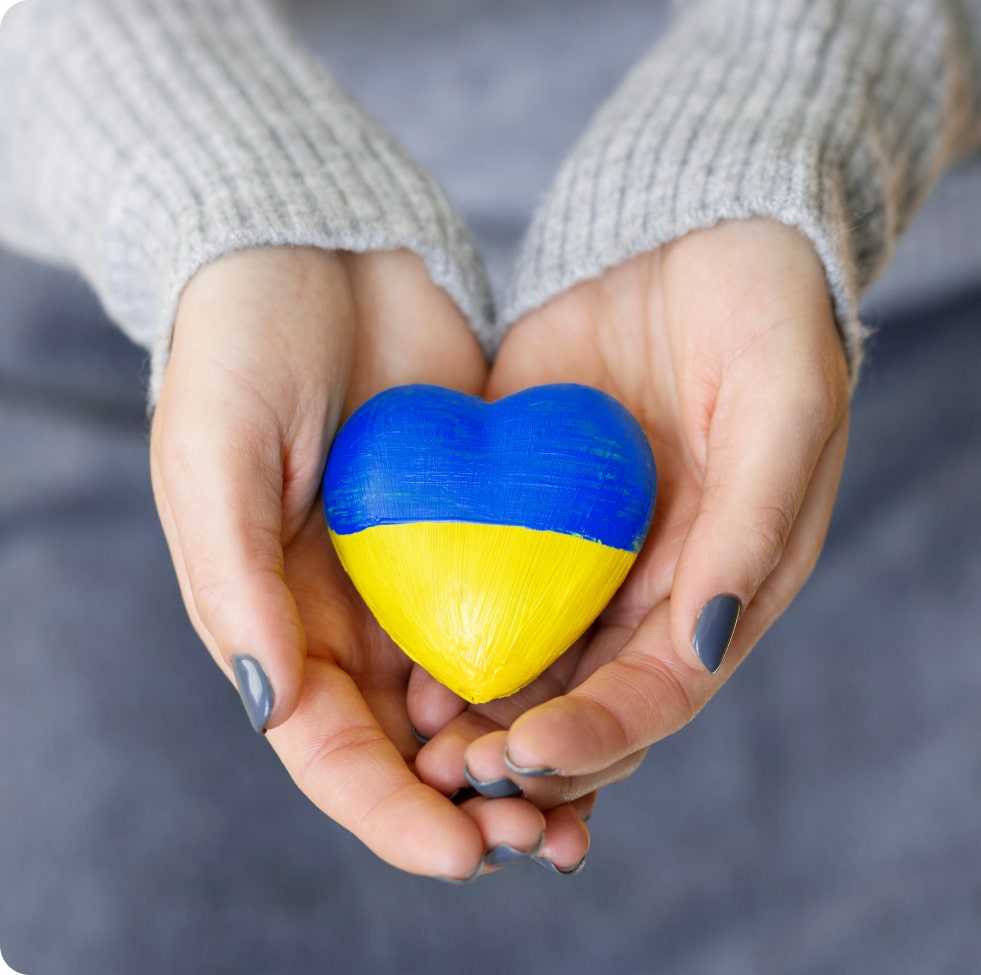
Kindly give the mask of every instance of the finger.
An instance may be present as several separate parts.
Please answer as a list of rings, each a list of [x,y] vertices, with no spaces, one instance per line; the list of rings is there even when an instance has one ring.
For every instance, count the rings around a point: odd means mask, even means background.
[[[640,765],[646,753],[646,748],[620,758],[596,773],[580,776],[566,776],[558,774],[540,774],[551,770],[535,770],[529,775],[521,775],[508,751],[508,733],[502,731],[486,735],[474,741],[467,747],[463,757],[465,777],[469,785],[483,795],[491,797],[514,795],[521,795],[542,809],[549,809],[579,800],[608,785],[622,781],[634,773]]]
[[[191,619],[222,669],[236,680],[252,724],[258,732],[282,722],[295,706],[302,676],[305,640],[294,601],[283,579],[284,541],[292,538],[312,510],[326,449],[326,433],[337,423],[353,346],[353,312],[348,286],[338,257],[307,248],[259,248],[230,255],[199,270],[182,295],[170,358],[152,428],[151,445],[159,507],[168,511],[169,539]]]
[[[422,747],[416,757],[415,764],[416,772],[422,780],[442,792],[448,794],[455,790],[469,786],[465,773],[465,755],[467,747],[475,740],[501,731],[501,726],[489,716],[473,709],[468,709],[463,712]],[[496,794],[499,798],[508,795],[520,795],[520,789]]]
[[[824,543],[833,511],[833,502],[841,477],[845,457],[848,433],[847,417],[830,439],[813,475],[808,491],[787,544],[776,567],[759,588],[747,609],[742,615],[730,650],[726,655],[721,676],[731,671],[787,607],[814,569]]]
[[[524,794],[542,808],[548,808],[583,795],[594,789],[625,777],[633,771],[641,758],[617,768],[598,770],[595,777],[578,781],[552,776],[547,783],[538,775],[523,777],[507,766],[504,757],[508,728],[523,715],[546,702],[557,698],[617,655],[635,630],[636,623],[628,627],[613,623],[597,627],[574,645],[534,682],[513,696],[466,709],[437,733],[417,755],[416,770],[422,779],[442,791],[477,785],[482,794],[493,797]],[[472,755],[473,767],[468,766]]]
[[[507,755],[511,768],[543,776],[587,776],[599,773],[685,726],[699,711],[743,658],[789,603],[812,567],[827,528],[831,506],[828,496],[833,494],[839,480],[847,430],[843,428],[832,437],[821,459],[780,563],[763,585],[742,618],[734,636],[721,674],[713,677],[687,648],[677,649],[670,630],[671,599],[656,606],[624,644],[620,653],[569,693],[532,710],[514,722],[508,734]]]
[[[376,719],[382,731],[392,742],[405,762],[413,764],[420,747],[420,743],[413,733],[413,729],[408,720],[405,707],[405,683],[391,678],[386,684],[377,680],[367,681],[362,677],[355,681],[368,707]]]
[[[429,740],[465,710],[466,702],[439,682],[418,665],[413,665],[407,690],[406,704],[411,722],[421,741]]]
[[[832,434],[844,421],[847,409],[847,382],[837,337],[831,334],[828,347],[837,351],[837,368],[819,369],[821,349],[807,350],[807,343],[819,344],[820,336],[801,337],[801,330],[793,327],[768,333],[730,368],[722,383],[708,434],[703,487],[697,513],[682,546],[671,589],[671,625],[675,644],[687,664],[700,665],[711,674],[718,671],[730,643],[739,616],[780,561],[821,457]],[[829,517],[835,494],[835,487],[820,494],[822,514]],[[823,533],[810,539],[815,555],[823,542]],[[788,342],[805,347],[789,357],[785,348]],[[817,331],[832,329],[833,325],[814,325]]]
[[[284,580],[284,556],[281,542],[282,520],[283,467],[275,437],[261,435],[246,439],[227,425],[221,412],[203,396],[190,407],[184,405],[157,414],[167,420],[154,423],[152,448],[157,457],[160,487],[172,526],[171,547],[179,551],[175,560],[186,577],[185,594],[191,616],[222,668],[234,676],[253,727],[260,732],[283,721],[294,709],[302,677],[305,641],[296,606]],[[183,439],[175,443],[171,429],[183,430]]]
[[[537,855],[544,845],[546,838],[546,816],[532,805],[520,799],[514,798],[497,801],[478,796],[466,802],[459,808],[470,817],[480,832],[484,849],[483,872],[488,872],[511,865]]]
[[[482,833],[472,817],[412,774],[393,743],[386,737],[350,676],[328,661],[312,658],[308,663],[302,694],[290,719],[267,736],[294,781],[319,809],[352,833],[380,857],[398,868],[417,874],[455,879],[469,878],[480,866],[485,848]]]
[[[605,767],[583,776],[565,776],[548,769],[533,769],[523,776],[509,760],[507,750],[508,732],[484,711],[467,710],[426,744],[416,756],[415,769],[421,780],[446,794],[468,786],[491,800],[522,796],[541,809],[549,809],[578,800],[609,784],[621,781],[633,773],[641,763],[645,753],[643,749],[632,755],[620,756]],[[544,744],[547,749],[550,743],[546,737]]]
[[[482,873],[487,873],[528,859],[555,874],[572,875],[582,870],[590,844],[590,836],[586,821],[595,806],[596,796],[595,791],[572,803],[567,803],[537,814],[535,820],[528,817],[528,803],[514,799],[490,799],[478,797],[465,803],[462,808],[472,816],[481,830],[486,849]]]
[[[408,687],[407,704],[412,724],[418,733],[419,740],[424,743],[440,732],[465,712],[477,714],[501,727],[506,727],[517,716],[529,708],[561,693],[566,689],[580,659],[579,651],[587,638],[582,637],[540,676],[517,693],[479,706],[468,708],[465,701],[437,681],[422,668],[414,664]],[[478,719],[476,734],[482,734],[485,729],[483,721]]]
[[[546,814],[546,826],[545,841],[538,853],[533,858],[535,863],[556,874],[570,876],[578,873],[583,869],[590,846],[590,833],[586,823],[595,803],[597,793],[591,793],[577,802],[563,805],[549,810]]]
[[[649,745],[686,724],[707,697],[710,680],[706,672],[680,666],[672,645],[669,624],[669,603],[660,603],[646,617],[614,660],[604,665],[565,696],[548,701],[517,719],[508,732],[505,761],[512,775],[530,779],[572,779],[605,775],[620,763],[636,763]]]
[[[151,476],[153,481],[155,499],[161,524],[168,546],[182,598],[191,624],[213,657],[225,672],[228,678],[233,681],[233,675],[222,659],[218,645],[198,615],[191,594],[191,589],[175,523],[165,493],[157,487],[159,475],[156,463],[151,459]]]
[[[534,819],[528,817],[529,804],[515,799],[494,800],[478,797],[467,801],[460,808],[471,816],[482,834],[486,848],[479,876],[528,860],[554,874],[572,875],[582,870],[590,844],[590,836],[586,822],[595,804],[596,794],[592,793],[573,803],[565,804],[540,814],[536,809]]]

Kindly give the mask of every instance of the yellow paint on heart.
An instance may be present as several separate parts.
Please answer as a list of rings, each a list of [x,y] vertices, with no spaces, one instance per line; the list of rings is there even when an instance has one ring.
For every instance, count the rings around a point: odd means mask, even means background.
[[[622,583],[637,554],[571,535],[512,526],[448,522],[414,522],[373,527],[351,534],[330,534],[342,563],[380,624],[407,656],[464,699],[477,704],[517,692],[555,661],[592,623]]]

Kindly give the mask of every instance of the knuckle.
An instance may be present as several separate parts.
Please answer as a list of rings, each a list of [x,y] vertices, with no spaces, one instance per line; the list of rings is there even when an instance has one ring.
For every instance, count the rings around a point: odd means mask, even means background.
[[[624,697],[629,709],[626,713],[639,717],[636,730],[628,736],[629,753],[645,747],[686,725],[697,713],[700,707],[693,689],[695,680],[701,676],[694,666],[688,667],[680,658],[670,663],[659,656],[628,652],[622,655],[620,661],[624,666],[621,682]]]
[[[682,659],[670,664],[659,658],[653,658],[649,665],[655,679],[659,699],[663,702],[667,702],[669,706],[662,705],[661,722],[661,735],[674,731],[690,722],[700,710],[700,706],[692,689],[694,680],[703,678],[702,672],[693,664],[686,664]]]
[[[577,716],[578,731],[584,744],[583,753],[597,756],[602,767],[632,750],[630,744],[633,734],[620,709],[610,702],[610,688],[604,688],[601,694],[593,694],[585,690],[576,695],[580,704]]]
[[[358,724],[323,736],[312,742],[308,755],[298,768],[293,777],[298,787],[307,795],[315,790],[317,782],[332,778],[334,769],[345,760],[351,760],[354,768],[370,765],[372,752],[385,740],[379,728],[369,724]]]
[[[742,527],[743,543],[753,562],[759,569],[761,580],[767,576],[775,567],[790,537],[795,520],[793,514],[781,505],[768,505],[759,509],[746,519]]]
[[[205,580],[199,579],[192,579],[190,585],[191,596],[197,615],[210,630],[214,625],[215,621],[220,618],[223,608],[227,605],[228,599],[227,587],[218,579],[210,578]]]

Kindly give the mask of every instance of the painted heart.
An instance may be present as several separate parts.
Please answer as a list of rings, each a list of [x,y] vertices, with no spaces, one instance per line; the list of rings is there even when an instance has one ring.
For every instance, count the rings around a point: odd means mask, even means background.
[[[435,386],[404,386],[387,390],[362,405],[339,431],[327,462],[323,494],[328,529],[343,566],[382,627],[412,660],[469,702],[479,703],[514,693],[544,671],[597,617],[625,578],[645,538],[653,513],[657,477],[649,442],[636,420],[611,396],[589,387],[566,384],[531,388],[494,403]]]

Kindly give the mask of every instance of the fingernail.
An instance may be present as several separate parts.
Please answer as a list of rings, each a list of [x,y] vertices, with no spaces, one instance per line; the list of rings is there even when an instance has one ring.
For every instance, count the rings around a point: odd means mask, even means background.
[[[516,774],[532,777],[546,777],[558,774],[558,770],[553,768],[541,767],[523,767],[516,764],[511,760],[506,746],[503,755],[504,763],[510,770]]]
[[[715,597],[706,604],[699,615],[692,640],[693,648],[707,670],[713,674],[718,670],[732,639],[741,608],[739,600],[734,595],[724,594]]]
[[[250,655],[240,654],[233,659],[233,670],[240,696],[254,730],[260,734],[265,734],[265,727],[273,707],[273,692],[267,676],[258,661]]]
[[[427,744],[430,740],[430,738],[422,734],[413,726],[411,726],[412,733],[414,737],[419,744],[423,745]]]
[[[521,789],[509,779],[503,778],[495,780],[483,781],[475,779],[465,763],[464,770],[464,775],[471,787],[482,796],[493,799],[516,797],[521,796]]]
[[[470,876],[463,878],[457,878],[442,876],[438,876],[434,878],[444,883],[455,885],[465,885],[470,883],[483,873],[485,865],[485,857],[482,857],[478,863],[476,868]]]
[[[543,857],[533,857],[531,861],[551,873],[563,876],[572,876],[579,873],[585,867],[586,857],[584,856],[576,865],[568,869],[562,869],[558,867],[548,859]]]
[[[499,844],[488,851],[483,858],[487,867],[504,867],[523,860],[534,858],[544,844],[545,838],[543,833],[540,840],[532,850],[524,851],[519,850],[507,844]]]

